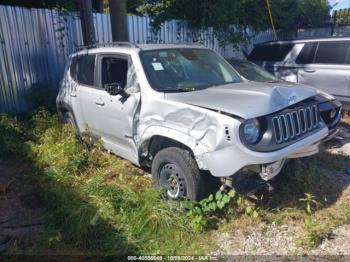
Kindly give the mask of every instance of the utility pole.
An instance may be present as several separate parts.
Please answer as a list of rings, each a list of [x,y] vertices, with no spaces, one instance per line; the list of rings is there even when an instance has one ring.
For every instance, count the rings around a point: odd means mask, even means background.
[[[128,29],[127,10],[127,5],[126,0],[109,0],[109,5],[111,21],[112,37],[113,41],[129,41]]]
[[[92,4],[92,0],[78,0],[80,13],[81,26],[82,30],[83,39],[84,45],[92,45],[96,43],[94,27],[93,20]]]

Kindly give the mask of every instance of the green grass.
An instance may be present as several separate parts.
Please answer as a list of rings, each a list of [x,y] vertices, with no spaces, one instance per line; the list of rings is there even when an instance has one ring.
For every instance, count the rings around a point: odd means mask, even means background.
[[[89,146],[79,143],[70,127],[62,124],[56,115],[51,115],[48,111],[41,110],[31,115],[25,117],[20,121],[15,117],[4,114],[0,116],[0,138],[3,145],[0,153],[3,157],[9,154],[20,155],[33,165],[33,173],[30,178],[36,186],[38,193],[44,201],[48,210],[46,229],[39,238],[37,247],[33,251],[48,250],[60,252],[71,249],[78,252],[111,254],[115,255],[134,254],[168,254],[201,253],[203,249],[200,245],[202,239],[207,238],[203,234],[194,232],[190,224],[190,218],[183,212],[176,210],[174,206],[168,204],[152,186],[150,178],[141,170],[113,155],[109,154],[98,146]]]
[[[233,198],[224,197],[208,199],[201,203],[195,203],[193,209],[188,212],[180,211],[178,205],[170,204],[153,189],[151,178],[140,169],[121,159],[102,150],[99,144],[94,146],[78,142],[71,127],[62,124],[57,115],[44,110],[40,110],[30,114],[15,116],[0,113],[0,157],[5,158],[12,154],[31,163],[33,172],[29,177],[47,206],[47,221],[45,229],[39,237],[36,246],[30,250],[34,253],[81,253],[122,255],[129,254],[205,254],[215,248],[215,240],[211,235],[218,227],[218,232],[240,230],[247,233],[251,230],[259,230],[270,223],[283,224],[293,223],[302,226],[304,234],[302,238],[297,240],[301,246],[312,248],[320,244],[333,228],[350,222],[350,203],[341,196],[347,185],[335,186],[330,175],[341,172],[350,162],[349,156],[334,156],[322,151],[319,155],[309,158],[296,168],[288,167],[274,182],[275,192],[270,195],[264,195],[253,202],[236,194]]]

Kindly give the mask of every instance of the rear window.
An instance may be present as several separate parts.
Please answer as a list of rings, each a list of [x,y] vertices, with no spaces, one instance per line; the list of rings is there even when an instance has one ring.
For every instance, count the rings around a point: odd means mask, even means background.
[[[271,44],[267,45],[260,45],[256,46],[250,54],[248,58],[253,61],[282,61],[290,51],[293,48],[294,44]]]
[[[350,46],[350,42],[320,42],[317,50],[315,59],[315,63],[334,64],[344,64],[346,61],[346,57]]]
[[[317,47],[317,42],[314,42],[310,43],[306,43],[303,47],[301,51],[296,60],[297,63],[300,64],[308,64],[313,63],[315,54]]]
[[[93,86],[94,84],[94,77],[95,59],[95,55],[82,55],[84,56],[80,56],[78,60],[78,70],[77,72],[78,82],[85,85]]]

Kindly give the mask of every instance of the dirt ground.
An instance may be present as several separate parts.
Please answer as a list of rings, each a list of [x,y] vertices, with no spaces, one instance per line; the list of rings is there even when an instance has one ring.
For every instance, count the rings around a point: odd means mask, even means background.
[[[43,205],[28,180],[27,174],[31,172],[31,168],[27,164],[15,159],[9,160],[0,160],[0,254],[15,248],[18,247],[28,247],[33,244],[35,236],[43,226],[44,210]]]

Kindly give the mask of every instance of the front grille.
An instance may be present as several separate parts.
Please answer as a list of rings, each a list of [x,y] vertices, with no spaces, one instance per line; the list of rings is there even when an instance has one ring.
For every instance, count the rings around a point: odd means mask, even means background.
[[[273,127],[274,131],[274,135],[276,143],[279,144],[295,139],[313,130],[318,128],[319,122],[319,111],[318,107],[316,104],[308,106],[298,109],[289,111],[288,113],[282,113],[272,118]]]

